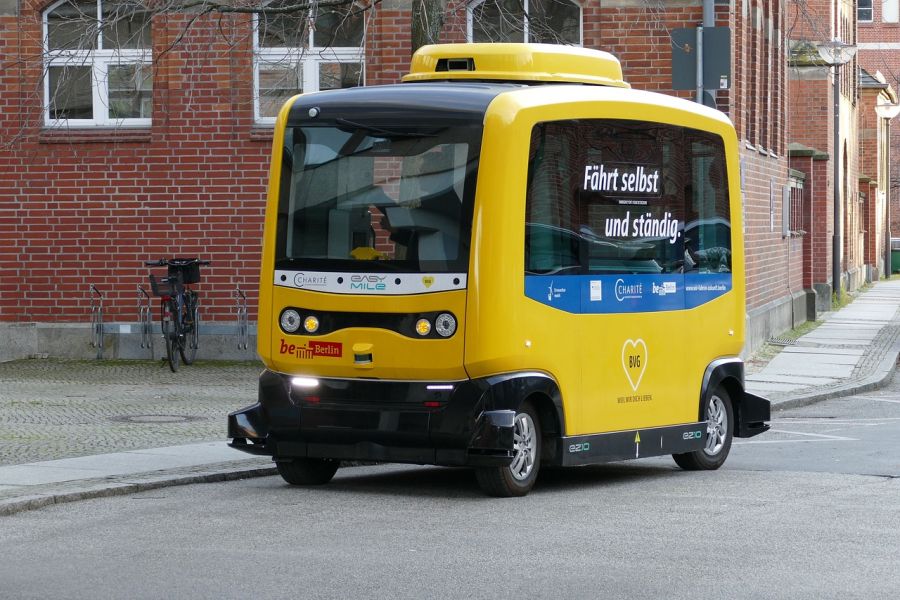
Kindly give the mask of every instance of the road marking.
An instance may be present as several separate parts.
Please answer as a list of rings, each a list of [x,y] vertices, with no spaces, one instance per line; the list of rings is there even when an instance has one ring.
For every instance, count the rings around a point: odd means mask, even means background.
[[[900,417],[888,417],[876,418],[860,418],[856,419],[850,418],[837,419],[831,418],[824,418],[818,419],[812,418],[784,419],[772,420],[771,423],[796,424],[807,424],[818,425],[827,424],[829,425],[836,424],[840,425],[845,424],[863,424],[867,423],[876,424],[883,424],[890,421],[900,421]]]
[[[866,400],[872,401],[892,403],[896,404],[900,404],[900,400],[896,400],[884,398],[874,397],[854,396],[853,399]]]
[[[741,445],[746,444],[764,444],[787,443],[814,442],[843,441],[858,441],[860,439],[841,436],[837,436],[804,432],[790,431],[786,430],[770,429],[769,431],[773,433],[780,433],[790,435],[804,436],[816,439],[771,440],[743,441],[732,443]]]

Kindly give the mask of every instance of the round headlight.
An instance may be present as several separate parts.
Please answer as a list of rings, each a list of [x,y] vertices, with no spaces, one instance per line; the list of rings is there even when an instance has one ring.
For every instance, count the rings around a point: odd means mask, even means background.
[[[442,313],[435,319],[435,329],[440,336],[445,337],[449,337],[453,335],[457,327],[457,323],[455,317],[448,313]]]
[[[303,324],[304,328],[307,333],[314,333],[318,330],[319,326],[319,320],[314,316],[310,315],[305,318]]]
[[[417,333],[421,336],[427,336],[430,332],[432,327],[430,322],[424,318],[420,318],[416,323],[415,328]]]
[[[288,333],[294,333],[299,329],[301,321],[299,313],[293,309],[286,309],[281,313],[280,322],[281,328]]]

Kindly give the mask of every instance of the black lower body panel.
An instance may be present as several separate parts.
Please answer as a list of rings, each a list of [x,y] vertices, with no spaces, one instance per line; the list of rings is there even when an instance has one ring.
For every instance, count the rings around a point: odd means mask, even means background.
[[[702,449],[705,444],[707,433],[707,424],[702,422],[688,424],[588,435],[564,437],[560,439],[560,451],[562,466],[574,466],[689,452]]]
[[[514,410],[494,407],[491,398],[491,385],[485,380],[469,380],[455,383],[395,382],[366,380],[317,379],[313,387],[307,379],[297,386],[289,376],[266,371],[260,378],[259,403],[228,415],[228,437],[232,439],[231,447],[251,453],[272,455],[276,460],[308,457],[447,465],[507,465],[512,458]]]

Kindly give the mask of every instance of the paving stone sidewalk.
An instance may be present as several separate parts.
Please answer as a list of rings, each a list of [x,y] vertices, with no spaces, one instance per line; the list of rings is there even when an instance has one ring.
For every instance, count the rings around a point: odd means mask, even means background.
[[[163,486],[273,474],[274,470],[269,458],[247,455],[226,447],[226,413],[255,402],[261,363],[197,363],[174,374],[158,361],[74,361],[32,359],[0,363],[0,515],[86,498],[129,493]],[[749,361],[748,389],[770,399],[775,410],[881,386],[892,376],[900,349],[900,279],[874,285],[841,310],[825,315],[825,322],[776,355]]]
[[[839,396],[866,391],[886,384],[893,375],[900,352],[900,278],[877,283],[858,294],[850,304],[836,311],[823,315],[823,323],[760,365],[751,359],[746,380],[747,390],[768,398],[775,409],[791,408]]]

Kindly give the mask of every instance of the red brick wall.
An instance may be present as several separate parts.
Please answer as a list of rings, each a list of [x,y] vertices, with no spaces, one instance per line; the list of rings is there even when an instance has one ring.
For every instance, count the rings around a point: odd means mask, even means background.
[[[24,8],[19,23],[20,42],[13,54],[21,65],[18,90],[3,89],[3,99],[18,109],[4,119],[0,157],[3,163],[2,211],[14,221],[13,245],[3,253],[4,287],[0,309],[2,320],[27,321],[84,320],[90,283],[105,293],[109,319],[133,318],[137,283],[146,284],[146,272],[140,262],[148,257],[197,255],[214,261],[202,284],[206,314],[216,319],[230,307],[227,300],[235,284],[247,290],[255,288],[267,144],[251,139],[250,124],[252,116],[248,78],[238,73],[249,69],[249,49],[245,39],[230,49],[219,32],[231,37],[248,25],[244,16],[196,22],[182,49],[166,55],[154,69],[154,127],[140,130],[41,130],[39,88],[42,67],[31,58],[40,55],[40,12]],[[157,53],[182,25],[178,17],[154,20]],[[4,27],[1,36],[16,35],[16,27]],[[14,288],[28,293],[10,294]]]
[[[873,2],[874,16],[873,22],[869,23],[859,22],[858,27],[858,39],[860,46],[858,57],[860,65],[873,75],[877,71],[882,73],[895,92],[900,91],[900,23],[881,23],[882,7],[880,2]],[[891,122],[890,165],[890,175],[891,229],[893,237],[900,237],[900,118],[896,118]],[[887,44],[887,46],[875,47],[867,47],[867,44]]]
[[[1,17],[0,42],[4,64],[18,67],[0,69],[0,197],[0,233],[13,243],[0,246],[0,265],[7,275],[0,282],[0,321],[84,321],[87,317],[88,284],[94,283],[107,294],[107,320],[135,320],[135,286],[147,282],[142,260],[158,256],[198,255],[213,261],[200,286],[209,320],[231,320],[231,290],[239,285],[255,299],[270,131],[253,125],[250,29],[248,16],[199,18],[183,41],[170,51],[162,52],[182,29],[183,17],[171,16],[154,20],[155,56],[153,126],[147,130],[43,132],[40,126],[39,65],[28,66],[28,57],[38,55],[40,43],[40,11],[26,6],[19,17]],[[785,96],[776,91],[784,80],[783,60],[768,61],[781,50],[767,43],[762,29],[750,32],[739,10],[730,14],[727,4],[716,7],[720,24],[733,27],[734,64],[732,89],[718,92],[719,106],[735,120],[742,143],[753,143],[755,148],[744,152],[749,308],[760,306],[800,286],[800,253],[780,235],[781,188],[786,184]],[[701,19],[700,0],[649,4],[636,0],[616,2],[614,6],[586,2],[584,16],[585,46],[609,50],[621,58],[625,77],[636,88],[671,93],[671,28],[695,26]],[[366,84],[394,83],[406,71],[411,53],[409,10],[376,4],[367,22]],[[465,5],[453,2],[444,26],[446,41],[465,40]],[[766,3],[762,12],[783,32],[784,19],[775,0],[760,0]],[[770,182],[774,180],[776,201],[775,232],[769,229]],[[755,80],[757,103],[752,112],[741,104]],[[748,138],[747,115],[752,113],[758,134]],[[748,55],[753,38],[759,51]],[[690,99],[690,91],[675,93]]]
[[[199,284],[206,320],[232,320],[232,292],[237,285],[250,295],[251,321],[254,317],[271,130],[253,125],[250,21],[248,16],[198,18],[174,49],[167,49],[184,29],[185,18],[174,14],[154,18],[153,126],[138,130],[42,130],[41,125],[40,66],[41,15],[38,9],[25,7],[19,17],[0,17],[0,151],[0,269],[0,321],[85,321],[90,283],[105,293],[106,320],[136,320],[136,285],[149,289],[144,259],[174,256],[199,256],[212,261]],[[410,54],[408,11],[377,10],[369,22],[367,77],[369,84],[395,82],[408,68]]]

